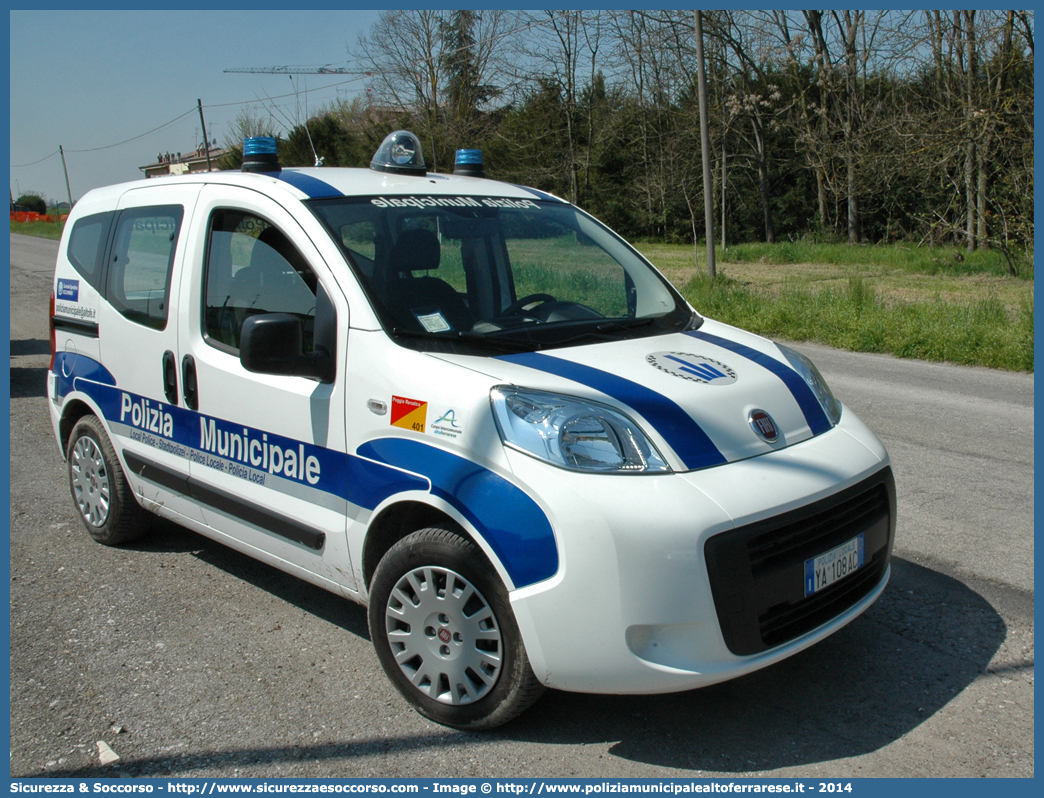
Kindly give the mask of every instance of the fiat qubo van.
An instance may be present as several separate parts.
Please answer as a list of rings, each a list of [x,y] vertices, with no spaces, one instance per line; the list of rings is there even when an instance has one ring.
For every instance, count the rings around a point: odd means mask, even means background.
[[[93,190],[76,204],[62,237],[53,286],[48,404],[77,512],[91,536],[103,544],[121,544],[141,534],[154,513],[367,607],[372,643],[391,682],[422,714],[444,725],[488,729],[517,716],[546,689],[635,695],[687,690],[750,673],[804,649],[852,621],[878,598],[888,581],[897,502],[888,455],[876,436],[835,398],[812,362],[794,350],[699,315],[637,250],[585,212],[541,191],[484,179],[480,151],[460,150],[454,175],[427,172],[418,138],[401,130],[384,140],[369,169],[280,169],[274,138],[246,141],[243,169],[156,179]]]

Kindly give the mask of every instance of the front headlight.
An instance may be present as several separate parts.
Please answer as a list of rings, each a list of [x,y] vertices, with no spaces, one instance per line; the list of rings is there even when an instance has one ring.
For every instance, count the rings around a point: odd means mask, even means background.
[[[831,424],[836,426],[839,422],[841,417],[841,404],[835,398],[823,377],[810,359],[790,348],[777,343],[777,346],[793,367],[808,385],[817,398]]]
[[[670,468],[639,427],[630,419],[610,407],[584,399],[499,385],[491,390],[491,401],[499,433],[505,444],[557,466],[571,470],[607,473],[638,473],[669,472]]]

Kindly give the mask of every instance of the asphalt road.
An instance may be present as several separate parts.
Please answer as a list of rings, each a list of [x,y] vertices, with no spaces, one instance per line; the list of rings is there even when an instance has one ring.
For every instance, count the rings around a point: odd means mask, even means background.
[[[364,608],[303,583],[176,526],[160,523],[143,543],[110,549],[91,542],[73,512],[64,467],[50,428],[43,387],[48,357],[46,311],[57,242],[11,236],[11,774],[25,776],[645,777],[650,776],[1033,776],[1033,377],[798,346],[813,357],[837,395],[879,433],[892,454],[900,502],[892,583],[881,600],[865,615],[823,643],[783,663],[733,682],[682,694],[646,697],[607,697],[551,692],[518,720],[492,733],[477,736],[444,729],[414,713],[384,678],[369,642]],[[99,765],[97,741],[104,741],[121,759]]]

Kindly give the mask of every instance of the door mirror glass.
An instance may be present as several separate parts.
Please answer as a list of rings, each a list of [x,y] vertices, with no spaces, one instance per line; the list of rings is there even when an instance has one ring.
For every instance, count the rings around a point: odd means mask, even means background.
[[[266,374],[305,377],[327,382],[333,381],[334,366],[332,358],[323,350],[305,352],[303,344],[304,338],[302,319],[292,315],[281,313],[269,313],[249,317],[243,322],[240,344],[240,361],[247,371]]]

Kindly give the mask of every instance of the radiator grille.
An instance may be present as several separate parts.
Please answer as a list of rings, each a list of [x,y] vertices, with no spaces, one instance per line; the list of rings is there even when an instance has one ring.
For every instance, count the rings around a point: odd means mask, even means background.
[[[705,553],[716,610],[727,647],[737,655],[755,654],[794,639],[839,615],[872,591],[884,576],[890,556],[895,524],[895,494],[892,473],[887,469],[840,493],[794,511],[711,537],[705,545]],[[864,536],[864,567],[808,597],[804,596],[804,561],[840,545],[860,534]]]

